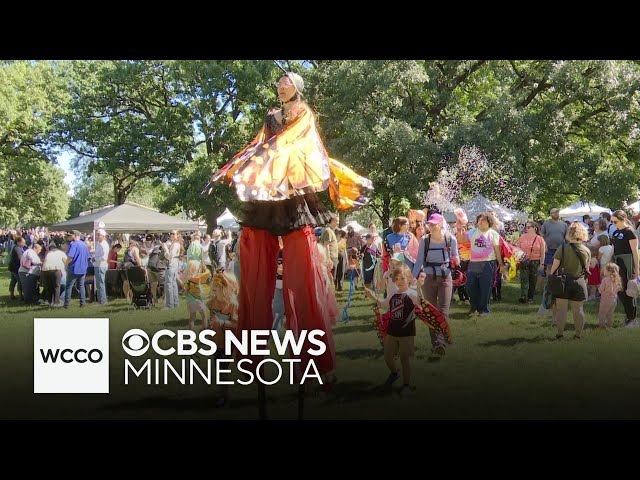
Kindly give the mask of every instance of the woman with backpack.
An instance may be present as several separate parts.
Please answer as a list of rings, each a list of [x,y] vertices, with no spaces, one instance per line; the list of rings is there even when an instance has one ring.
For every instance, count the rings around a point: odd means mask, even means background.
[[[452,259],[458,264],[460,263],[457,239],[448,232],[443,232],[444,217],[440,214],[434,212],[427,221],[428,233],[420,240],[418,248],[416,262],[413,268],[413,277],[424,277],[424,283],[421,288],[425,299],[436,306],[445,318],[449,319],[449,310],[453,289],[452,270]],[[433,329],[429,329],[433,348],[438,344],[438,340]]]

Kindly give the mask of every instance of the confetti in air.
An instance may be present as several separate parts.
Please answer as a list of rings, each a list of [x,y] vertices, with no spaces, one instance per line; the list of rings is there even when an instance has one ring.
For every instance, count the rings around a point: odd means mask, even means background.
[[[510,208],[517,208],[522,205],[526,205],[531,200],[531,186],[532,178],[517,177],[506,163],[495,160],[492,162],[476,145],[461,147],[456,162],[448,165],[446,160],[441,163],[441,167],[436,181],[430,183],[430,187],[423,199],[424,204],[430,206],[436,206],[441,212],[452,211],[476,194],[480,193],[490,199]]]

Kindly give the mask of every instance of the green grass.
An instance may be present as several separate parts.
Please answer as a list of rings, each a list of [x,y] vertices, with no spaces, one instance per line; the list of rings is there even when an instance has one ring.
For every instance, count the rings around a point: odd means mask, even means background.
[[[451,325],[455,342],[440,362],[429,362],[429,335],[424,324],[418,324],[417,351],[412,360],[413,382],[417,387],[412,398],[403,398],[380,387],[388,375],[379,342],[373,330],[371,304],[360,291],[356,292],[350,311],[351,322],[338,324],[334,329],[337,354],[337,384],[332,394],[312,397],[306,400],[305,419],[415,419],[446,418],[450,419],[555,418],[639,418],[637,400],[640,393],[640,330],[618,328],[602,333],[595,332],[597,304],[589,303],[586,308],[587,326],[582,340],[574,340],[571,314],[564,340],[555,340],[555,329],[549,319],[536,316],[538,305],[518,305],[519,284],[511,283],[503,287],[503,301],[492,305],[493,313],[475,322],[466,318],[467,305],[451,304]],[[128,309],[124,299],[112,300],[108,307],[79,307],[76,298],[68,310],[26,306],[8,299],[9,274],[3,265],[0,270],[0,370],[2,408],[0,418],[115,418],[254,419],[258,417],[255,386],[232,386],[232,403],[226,409],[215,409],[213,405],[219,393],[219,386],[202,384],[187,386],[172,384],[167,386],[123,385],[123,354],[120,344],[123,333],[131,328],[142,328],[149,333],[162,328],[187,328],[187,310],[183,297],[178,311],[136,311]],[[106,317],[110,319],[111,385],[109,395],[33,394],[33,317],[82,317]],[[267,388],[269,419],[296,419],[296,387],[282,383]],[[341,310],[347,300],[345,291],[338,298]],[[618,306],[617,323],[624,317]]]

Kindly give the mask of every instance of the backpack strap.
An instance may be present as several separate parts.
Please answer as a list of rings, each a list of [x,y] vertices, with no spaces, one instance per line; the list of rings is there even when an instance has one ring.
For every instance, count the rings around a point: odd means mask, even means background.
[[[586,263],[583,260],[583,258],[578,252],[576,244],[570,243],[570,245],[578,258],[581,265],[583,269],[583,272],[582,276],[586,277],[588,274]]]
[[[446,249],[449,255],[449,262],[450,264],[451,254],[450,250],[451,240],[451,236],[448,232],[444,232],[445,248],[441,249],[443,257],[443,266],[446,262],[446,257],[444,251]],[[424,271],[424,263],[428,263],[427,260],[428,251],[430,250],[431,234],[426,234],[424,241],[424,256],[423,265],[421,270]],[[434,277],[436,276],[435,269],[435,265],[428,265],[433,269],[433,273]],[[441,275],[443,279],[445,277],[444,273],[444,269],[441,269]]]

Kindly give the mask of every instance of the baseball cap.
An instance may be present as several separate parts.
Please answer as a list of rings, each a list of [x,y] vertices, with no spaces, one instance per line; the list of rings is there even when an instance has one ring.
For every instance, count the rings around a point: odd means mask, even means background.
[[[80,231],[77,230],[67,231],[67,235],[74,235],[80,237],[82,235]]]
[[[427,221],[427,223],[436,224],[442,224],[443,222],[443,217],[441,214],[435,213],[431,215]]]
[[[96,229],[96,234],[99,235],[107,236],[106,235],[106,231],[103,229],[98,229],[97,231]]]

